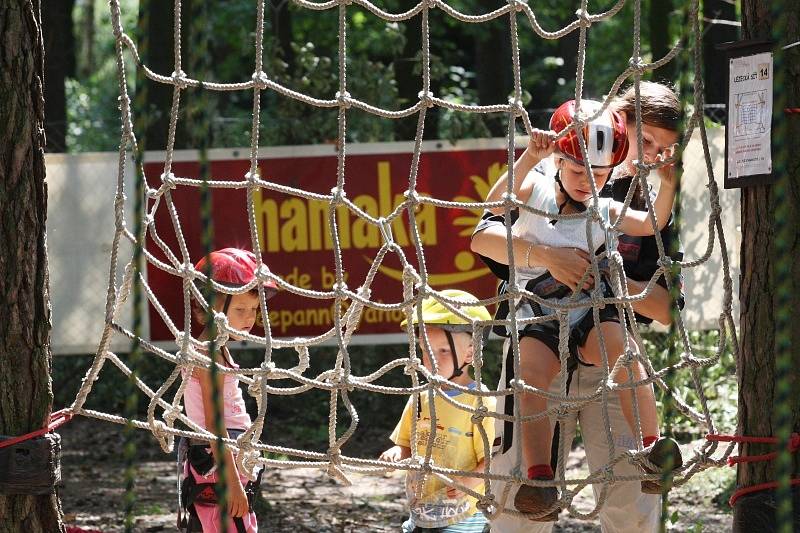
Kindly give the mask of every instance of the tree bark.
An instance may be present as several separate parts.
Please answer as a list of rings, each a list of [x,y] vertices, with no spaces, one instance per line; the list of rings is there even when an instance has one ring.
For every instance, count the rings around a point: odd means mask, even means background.
[[[43,47],[39,0],[14,0],[0,4],[0,116],[4,117],[0,122],[0,243],[0,320],[0,435],[19,435],[41,428],[49,418],[52,407],[50,333],[50,319],[45,228],[47,191],[45,181],[44,150]],[[0,532],[62,532],[60,501],[56,495],[30,496],[0,495]]]
[[[750,436],[776,436],[778,429],[778,411],[788,403],[793,431],[800,432],[800,395],[795,394],[800,380],[800,332],[791,326],[789,352],[792,364],[784,371],[776,372],[778,325],[781,309],[796,313],[800,300],[800,221],[797,208],[800,198],[800,163],[796,155],[800,150],[800,115],[784,115],[782,107],[800,107],[800,48],[794,47],[783,52],[782,66],[776,65],[776,76],[784,75],[783,80],[774,84],[776,113],[773,117],[773,167],[785,186],[783,196],[775,194],[775,185],[757,186],[741,189],[742,231],[740,302],[741,306],[740,326],[741,352],[737,367],[739,383],[739,434]],[[775,49],[798,40],[800,33],[800,4],[793,0],[744,0],[742,5],[743,39],[776,39]],[[734,532],[777,531],[775,491],[762,491],[739,499],[734,509]],[[774,461],[738,464],[737,487],[745,487],[776,480],[778,475]],[[741,455],[756,455],[774,451],[774,446],[743,444],[738,448]],[[775,380],[788,378],[794,391],[785,398],[781,396]],[[800,528],[800,496],[794,491],[794,528]],[[784,220],[779,220],[775,215],[782,202],[789,202]],[[789,270],[779,276],[776,270],[780,261],[790,261]],[[788,227],[783,236],[782,248],[776,251],[779,227]],[[792,478],[800,477],[796,453],[791,468]],[[785,172],[781,172],[779,161],[784,161]],[[776,23],[775,13],[780,13],[781,21]]]
[[[65,82],[67,77],[75,77],[75,50],[72,17],[74,0],[45,0],[42,21],[45,55],[44,89],[45,93],[45,118],[46,148],[47,152],[66,152],[66,132],[67,124]]]
[[[736,21],[736,6],[725,0],[704,0],[703,5],[704,28],[703,39],[703,64],[705,79],[710,80],[724,80],[726,75],[726,67],[727,63],[725,53],[715,48],[716,43],[735,41],[739,35],[739,29],[735,26],[709,22],[713,20]],[[725,83],[706,83],[705,88],[705,104],[718,104],[725,103]],[[719,118],[715,114],[713,118]]]
[[[674,7],[672,0],[651,0],[649,12],[649,21],[650,45],[653,61],[660,59],[669,52],[672,44],[672,36],[669,30],[672,13]],[[674,79],[676,67],[676,61],[671,61],[655,71],[656,75],[659,79],[665,79],[669,80]],[[706,3],[710,0],[705,0]]]

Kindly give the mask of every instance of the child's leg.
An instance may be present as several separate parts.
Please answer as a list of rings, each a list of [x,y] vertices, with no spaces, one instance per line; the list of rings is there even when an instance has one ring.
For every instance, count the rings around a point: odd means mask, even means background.
[[[653,387],[648,385],[619,390],[621,408],[633,435],[637,435],[633,410],[633,392],[635,390],[641,426],[642,436],[646,438],[659,436],[659,428]],[[601,323],[599,328],[602,333],[608,359],[609,368],[613,368],[624,349],[624,340],[622,326],[617,322],[610,321]],[[581,358],[586,362],[598,366],[602,364],[598,328],[594,327],[589,333],[584,346],[580,348]],[[611,378],[617,383],[626,383],[629,379],[629,373],[625,367],[621,367]],[[639,361],[631,365],[634,381],[639,381],[646,375]],[[632,347],[635,351],[637,346],[631,342]]]
[[[557,374],[560,368],[559,360],[550,348],[539,340],[529,337],[525,337],[520,340],[520,376],[527,384],[547,392],[551,383]],[[552,433],[549,417],[543,417],[536,420],[521,423],[521,441],[523,459],[527,468],[537,465],[550,465]],[[520,396],[520,415],[525,416],[540,413],[547,409],[547,399],[539,395],[526,393]]]

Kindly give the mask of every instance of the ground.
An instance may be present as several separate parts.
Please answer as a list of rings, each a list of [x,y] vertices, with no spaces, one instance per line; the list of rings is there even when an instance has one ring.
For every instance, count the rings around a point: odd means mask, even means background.
[[[265,474],[262,484],[262,498],[257,507],[261,531],[333,533],[399,531],[399,525],[405,517],[402,473],[376,477],[352,475],[352,487],[344,487],[320,472],[307,470],[270,470]],[[104,532],[123,532],[122,515],[124,490],[123,437],[122,426],[78,417],[60,430],[63,438],[62,483],[59,490],[67,526]],[[135,532],[175,531],[176,515],[176,467],[173,455],[164,454],[148,433],[138,430],[134,435],[139,470],[136,479]],[[720,492],[731,479],[732,471],[715,469],[695,476],[688,485],[672,491],[670,500],[668,531],[717,532],[729,531],[731,518],[727,504],[716,503]],[[600,532],[599,524],[574,519],[563,513],[553,531],[559,533]],[[571,455],[567,475],[574,478],[585,472],[582,449],[576,448]],[[594,503],[588,488],[578,495],[574,503],[583,511],[589,511]],[[369,455],[383,444],[373,439],[363,445]]]

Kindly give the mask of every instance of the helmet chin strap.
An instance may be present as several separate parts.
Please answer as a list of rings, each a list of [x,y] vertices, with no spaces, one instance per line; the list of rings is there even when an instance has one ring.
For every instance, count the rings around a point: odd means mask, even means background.
[[[558,214],[560,215],[567,204],[571,205],[575,208],[577,212],[582,212],[587,209],[585,204],[576,200],[571,197],[564,187],[560,175],[560,168],[556,171],[555,180],[558,185],[560,190],[567,199],[559,205]],[[553,226],[557,223],[558,219],[554,219],[549,222]]]
[[[447,330],[444,330],[447,339],[450,347],[454,370],[452,375],[447,380],[451,380],[464,374],[463,369],[468,365],[467,361],[460,366],[458,366],[458,358],[453,338],[451,332]]]

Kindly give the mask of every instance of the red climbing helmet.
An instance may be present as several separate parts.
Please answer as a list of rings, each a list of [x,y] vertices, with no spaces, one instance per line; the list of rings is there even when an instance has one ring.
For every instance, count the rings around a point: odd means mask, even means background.
[[[253,252],[237,248],[225,248],[210,253],[199,260],[195,266],[196,271],[204,272],[207,267],[207,260],[210,259],[211,265],[211,277],[215,282],[232,287],[240,287],[249,283],[256,277],[257,259]],[[267,300],[276,294],[278,288],[274,280],[268,279],[263,284]],[[264,268],[269,272],[268,267],[264,263]]]
[[[618,165],[624,161],[628,151],[628,139],[625,121],[619,113],[607,108],[602,114],[583,127],[583,134],[586,145],[586,152],[590,165],[594,168],[610,168]],[[563,137],[556,141],[556,149],[560,155],[579,164],[583,164],[583,159],[576,130],[573,129]],[[575,100],[569,100],[557,108],[550,119],[550,129],[558,133],[569,127],[573,122],[575,114]],[[581,103],[581,110],[584,115],[593,115],[602,107],[601,103],[593,100],[583,99]]]

